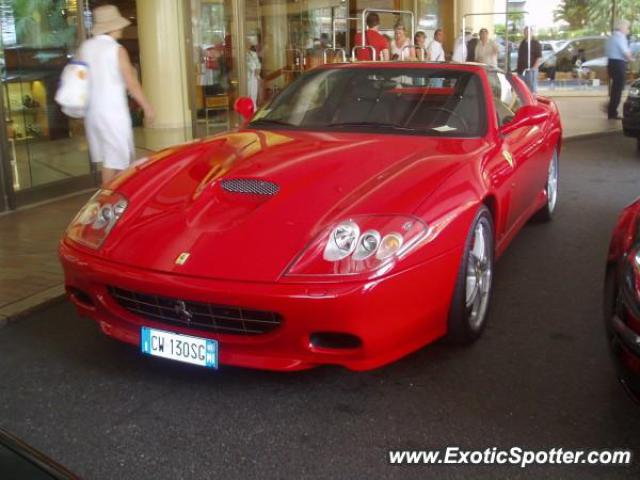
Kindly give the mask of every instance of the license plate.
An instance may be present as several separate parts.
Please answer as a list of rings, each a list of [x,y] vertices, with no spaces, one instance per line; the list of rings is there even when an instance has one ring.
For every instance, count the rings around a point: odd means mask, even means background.
[[[212,368],[217,368],[218,364],[218,342],[214,340],[201,338],[159,330],[146,327],[142,327],[141,332],[141,349],[143,353],[150,355],[201,366]]]

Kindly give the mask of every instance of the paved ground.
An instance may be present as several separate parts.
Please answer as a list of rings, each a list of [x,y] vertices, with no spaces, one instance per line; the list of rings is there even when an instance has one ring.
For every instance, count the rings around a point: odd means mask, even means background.
[[[0,288],[0,317],[5,306],[24,299],[61,283],[62,279],[62,269],[57,258],[57,245],[66,227],[93,192],[86,192],[57,201],[0,216]]]
[[[527,226],[498,265],[490,324],[482,339],[472,348],[456,349],[441,345],[430,346],[386,368],[367,373],[354,373],[330,367],[294,374],[278,374],[228,368],[213,372],[143,357],[133,349],[102,337],[92,322],[77,318],[69,304],[61,304],[0,330],[0,426],[14,432],[88,479],[269,478],[439,478],[514,478],[595,479],[640,478],[640,408],[630,401],[615,381],[603,337],[600,304],[604,260],[610,232],[618,211],[640,192],[640,160],[633,141],[616,136],[568,144],[561,160],[561,206],[553,224]],[[480,450],[491,446],[541,448],[633,448],[637,457],[633,467],[539,467],[523,470],[513,467],[392,467],[387,464],[387,448],[439,448],[451,444]]]
[[[608,96],[587,96],[581,97],[567,96],[566,92],[543,92],[543,95],[550,94],[554,94],[553,99],[556,103],[559,109],[562,119],[565,138],[574,136],[620,130],[622,123],[618,120],[609,120],[603,110],[603,106],[608,104]],[[619,113],[622,114],[622,102],[619,108]]]

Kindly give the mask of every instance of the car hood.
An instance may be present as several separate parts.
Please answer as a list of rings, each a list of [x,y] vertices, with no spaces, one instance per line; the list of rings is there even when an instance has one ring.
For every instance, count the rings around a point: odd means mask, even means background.
[[[607,57],[599,57],[586,61],[582,63],[582,66],[587,68],[592,67],[606,67],[608,62],[608,61]]]
[[[329,225],[358,214],[409,214],[466,159],[472,156],[481,141],[393,135],[313,133],[247,130],[234,132],[159,153],[143,164],[126,171],[112,187],[129,199],[129,207],[109,236],[100,254],[108,259],[124,264],[163,272],[240,281],[277,281],[311,240]],[[266,188],[263,194],[231,192],[227,190],[249,190]]]

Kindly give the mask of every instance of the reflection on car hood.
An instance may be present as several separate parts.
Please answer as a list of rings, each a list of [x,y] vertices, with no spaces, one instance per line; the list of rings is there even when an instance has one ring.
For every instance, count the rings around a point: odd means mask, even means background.
[[[136,174],[125,173],[116,187],[131,200],[129,208],[105,243],[102,255],[112,260],[139,267],[188,275],[240,280],[271,281],[278,279],[287,265],[326,225],[359,214],[410,213],[463,162],[472,157],[484,140],[388,135],[346,134],[249,130],[219,136],[162,155],[139,168]],[[176,257],[185,252],[190,254],[189,261],[182,265],[176,265]]]

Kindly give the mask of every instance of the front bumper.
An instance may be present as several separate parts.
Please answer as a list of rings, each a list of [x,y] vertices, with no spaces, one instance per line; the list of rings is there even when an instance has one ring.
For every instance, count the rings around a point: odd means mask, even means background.
[[[610,283],[616,287],[606,288],[605,305],[613,305],[613,310],[606,317],[606,326],[612,355],[614,359],[619,380],[634,400],[640,402],[640,314],[637,298],[635,276],[635,268],[627,261],[628,253],[618,265],[617,281]]]
[[[95,319],[105,334],[136,346],[140,346],[140,328],[144,326],[217,340],[219,344],[219,364],[274,370],[298,370],[325,364],[340,365],[353,370],[365,370],[375,368],[395,360],[446,334],[447,317],[463,246],[408,270],[370,282],[297,284],[236,282],[181,276],[129,267],[100,259],[63,242],[60,247],[60,256],[65,274],[65,286],[80,315]],[[108,286],[187,300],[278,312],[284,320],[276,330],[265,334],[249,336],[215,333],[161,323],[139,317],[120,306],[110,295]],[[354,335],[361,339],[361,346],[353,348],[330,348],[314,346],[309,338],[316,332],[334,332]]]

